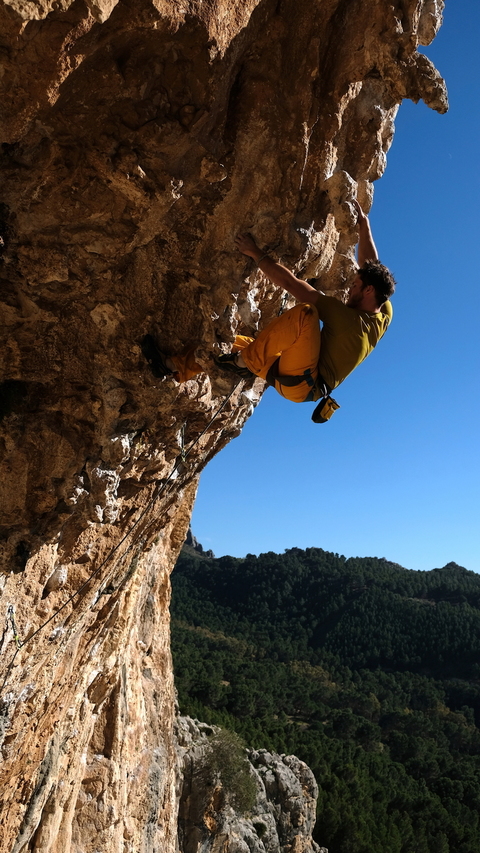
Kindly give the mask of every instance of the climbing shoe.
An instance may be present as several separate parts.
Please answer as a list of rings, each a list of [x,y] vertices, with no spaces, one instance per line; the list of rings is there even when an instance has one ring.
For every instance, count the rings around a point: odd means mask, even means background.
[[[142,352],[148,362],[154,376],[158,378],[163,378],[173,374],[173,371],[166,365],[165,356],[158,348],[152,336],[148,334],[141,340],[141,346]]]
[[[217,367],[224,371],[229,372],[246,379],[253,378],[256,376],[247,368],[239,367],[236,361],[237,353],[233,352],[231,353],[214,357],[214,361]]]

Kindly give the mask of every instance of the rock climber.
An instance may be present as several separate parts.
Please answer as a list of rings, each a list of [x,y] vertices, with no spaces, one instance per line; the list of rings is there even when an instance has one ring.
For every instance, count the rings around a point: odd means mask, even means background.
[[[344,304],[334,297],[324,295],[306,281],[297,278],[286,268],[260,249],[250,234],[239,234],[234,241],[239,251],[253,259],[258,267],[271,282],[284,289],[298,300],[298,304],[270,322],[255,338],[237,335],[231,353],[213,358],[217,367],[244,378],[262,377],[285,398],[294,402],[314,401],[329,395],[372,351],[387,329],[393,313],[389,298],[395,290],[395,281],[390,271],[379,262],[368,218],[358,202],[354,200],[359,231],[358,252],[358,267]],[[167,356],[159,350],[153,338],[149,334],[142,340],[142,349],[156,377],[171,375],[179,382],[186,381],[205,369],[195,362],[194,348],[181,355]]]

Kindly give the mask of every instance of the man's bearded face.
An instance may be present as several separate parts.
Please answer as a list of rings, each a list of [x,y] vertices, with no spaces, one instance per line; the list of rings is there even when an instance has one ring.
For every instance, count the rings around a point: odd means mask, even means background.
[[[357,274],[350,288],[346,303],[346,305],[353,308],[357,308],[363,300],[364,296],[364,285],[360,276]]]

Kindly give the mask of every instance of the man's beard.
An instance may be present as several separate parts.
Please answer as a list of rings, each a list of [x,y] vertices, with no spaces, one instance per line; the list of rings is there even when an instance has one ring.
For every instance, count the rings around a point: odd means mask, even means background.
[[[358,294],[353,294],[348,298],[346,303],[347,307],[356,308],[358,308],[359,304],[360,304],[363,298],[363,293],[356,293]]]

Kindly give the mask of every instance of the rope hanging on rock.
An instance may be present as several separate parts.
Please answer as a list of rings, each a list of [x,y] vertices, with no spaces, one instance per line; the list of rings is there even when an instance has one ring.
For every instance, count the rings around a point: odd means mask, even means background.
[[[17,648],[7,669],[0,691],[3,692],[14,664],[18,652],[25,646],[64,610],[71,601],[80,594],[107,563],[131,534],[165,490],[167,486],[172,480],[173,476],[179,469],[179,465],[185,465],[188,456],[223,410],[243,379],[239,379],[205,427],[186,450],[184,446],[184,439],[185,423],[181,429],[181,450],[169,475],[162,483],[156,486],[152,496],[138,518],[117,544],[112,549],[98,566],[75,592],[71,594],[64,604],[43,623],[26,639],[22,641],[19,636],[18,630],[15,622],[13,605],[9,605],[7,609],[7,623],[10,622]],[[133,544],[132,542],[126,550],[124,556],[128,553]]]

